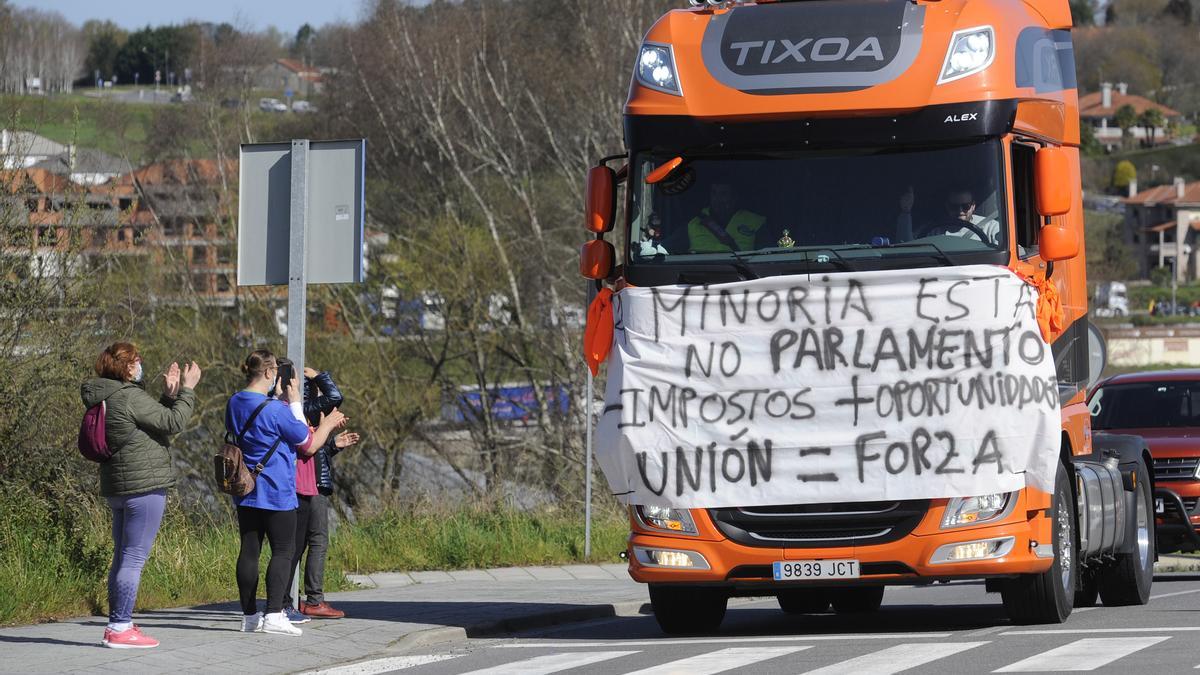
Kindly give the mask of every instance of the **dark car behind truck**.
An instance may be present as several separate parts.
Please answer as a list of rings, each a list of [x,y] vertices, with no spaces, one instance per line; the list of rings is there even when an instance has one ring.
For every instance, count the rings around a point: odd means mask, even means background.
[[[1200,370],[1172,370],[1119,375],[1100,381],[1093,390],[1089,399],[1095,430],[1111,433],[1136,434],[1144,439],[1153,457],[1158,553],[1187,552],[1200,550],[1200,505]]]

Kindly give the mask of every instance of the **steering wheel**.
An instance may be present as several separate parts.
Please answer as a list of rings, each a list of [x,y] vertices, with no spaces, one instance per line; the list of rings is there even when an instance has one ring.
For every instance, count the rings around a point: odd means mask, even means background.
[[[923,238],[929,236],[931,231],[939,228],[945,231],[952,231],[964,228],[975,234],[980,242],[986,244],[990,243],[991,239],[985,232],[972,222],[949,216],[942,216],[922,229],[914,238]]]

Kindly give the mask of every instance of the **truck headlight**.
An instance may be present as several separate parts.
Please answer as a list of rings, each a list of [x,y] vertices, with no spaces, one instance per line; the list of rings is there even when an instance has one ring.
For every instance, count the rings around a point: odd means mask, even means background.
[[[994,29],[990,26],[983,26],[954,32],[952,36],[938,84],[954,81],[985,70],[992,63],[995,53]]]
[[[644,43],[641,48],[638,59],[637,68],[637,79],[642,85],[655,90],[675,95],[682,95],[678,80],[671,46],[651,43]]]
[[[640,521],[649,528],[679,534],[696,535],[697,531],[689,510],[655,506],[642,505],[634,507]]]
[[[1001,518],[1009,512],[1009,505],[1013,503],[1015,493],[997,493],[980,496],[951,499],[946,508],[941,525],[941,529],[946,529],[983,523]]]

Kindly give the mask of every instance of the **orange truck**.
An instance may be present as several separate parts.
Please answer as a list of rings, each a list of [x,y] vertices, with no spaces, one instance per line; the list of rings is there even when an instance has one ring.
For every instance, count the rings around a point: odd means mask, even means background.
[[[784,612],[865,612],[879,608],[886,587],[983,578],[1016,623],[1059,623],[1078,605],[1143,604],[1149,596],[1155,558],[1152,461],[1141,438],[1093,433],[1085,397],[1090,378],[1079,147],[1081,133],[1068,0],[818,0],[739,2],[692,2],[667,13],[650,28],[638,52],[624,118],[626,153],[603,159],[589,171],[581,273],[605,294],[635,288],[717,284],[772,277],[987,265],[1004,267],[1051,294],[1055,291],[1062,310],[1048,328],[1061,414],[1061,442],[1053,490],[1025,489],[966,497],[791,505],[703,508],[631,505],[628,556],[630,576],[648,585],[655,616],[666,633],[694,633],[718,628],[730,597],[775,595]],[[602,360],[610,333],[591,312],[587,348]]]

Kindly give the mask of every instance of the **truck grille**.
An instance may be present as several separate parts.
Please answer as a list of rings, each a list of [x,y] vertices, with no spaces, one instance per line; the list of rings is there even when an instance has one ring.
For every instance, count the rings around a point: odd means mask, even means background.
[[[880,544],[898,540],[911,532],[926,514],[929,500],[896,501],[805,505],[768,506],[712,509],[708,512],[719,530],[733,541],[749,546],[772,548],[814,548]]]
[[[1154,471],[1156,480],[1185,480],[1194,479],[1197,466],[1200,462],[1200,458],[1186,457],[1182,458],[1154,458]]]
[[[1179,518],[1177,507],[1174,501],[1167,499],[1164,504],[1164,512],[1163,516],[1170,518]],[[1182,500],[1188,516],[1195,514],[1198,498],[1190,497],[1183,497]]]

